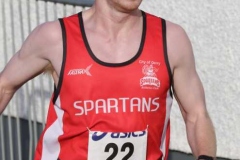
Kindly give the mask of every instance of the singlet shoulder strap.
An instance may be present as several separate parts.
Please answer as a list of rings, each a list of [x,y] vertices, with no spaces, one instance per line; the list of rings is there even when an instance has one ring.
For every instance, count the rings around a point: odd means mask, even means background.
[[[59,77],[59,81],[57,85],[58,86],[54,85],[54,93],[52,101],[53,103],[53,105],[56,101],[61,89],[63,78],[65,65],[66,59],[66,49],[67,51],[66,38],[67,38],[66,35],[66,29],[65,27],[63,18],[61,18],[60,20],[59,18],[60,27],[61,25],[62,35],[63,51],[63,56],[61,68]]]
[[[170,65],[168,56],[167,43],[167,31],[166,20],[162,18],[159,19],[161,19],[162,29],[163,44],[164,54],[165,62],[167,66],[169,78],[170,80],[170,86],[172,90],[171,89],[171,97],[172,95],[173,89],[172,89],[173,87],[173,77]]]

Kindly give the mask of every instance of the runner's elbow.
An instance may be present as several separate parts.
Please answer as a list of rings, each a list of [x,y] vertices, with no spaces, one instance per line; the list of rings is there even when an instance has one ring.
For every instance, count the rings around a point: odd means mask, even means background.
[[[12,84],[11,84],[6,80],[4,79],[1,73],[0,74],[0,97],[4,95],[5,94],[14,94],[15,92],[19,87],[20,86],[16,86]]]

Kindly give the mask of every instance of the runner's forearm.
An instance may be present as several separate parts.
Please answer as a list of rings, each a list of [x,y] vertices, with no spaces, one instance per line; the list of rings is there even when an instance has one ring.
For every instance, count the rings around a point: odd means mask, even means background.
[[[188,140],[194,155],[195,155],[196,158],[201,155],[205,155],[213,157],[216,157],[216,139],[213,125],[211,120],[207,113],[203,114],[199,114],[197,117],[195,122],[187,122],[187,128],[188,136]]]

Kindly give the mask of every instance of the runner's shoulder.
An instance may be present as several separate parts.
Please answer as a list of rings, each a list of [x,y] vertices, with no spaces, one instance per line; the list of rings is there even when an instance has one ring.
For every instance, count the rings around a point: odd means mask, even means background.
[[[52,21],[43,23],[38,26],[32,31],[31,36],[36,37],[36,40],[42,41],[46,44],[51,44],[56,42],[62,39],[62,33],[60,24],[58,20],[55,21]]]
[[[193,56],[192,47],[191,42],[185,30],[181,25],[168,21],[166,21],[167,38],[168,56],[169,54],[170,63],[172,63],[172,67],[178,66],[179,64],[180,63],[185,62],[186,59],[188,59]]]
[[[24,42],[22,46],[20,51],[23,51],[25,55],[26,54],[30,54],[35,53],[35,55],[39,53],[41,56],[45,51],[46,53],[49,48],[55,48],[62,44],[62,34],[61,27],[59,21],[53,21],[49,22],[46,22],[39,25],[32,31]]]
[[[167,32],[168,35],[173,36],[176,38],[179,36],[186,36],[186,33],[183,27],[180,25],[173,22],[169,21],[166,20],[166,24]]]

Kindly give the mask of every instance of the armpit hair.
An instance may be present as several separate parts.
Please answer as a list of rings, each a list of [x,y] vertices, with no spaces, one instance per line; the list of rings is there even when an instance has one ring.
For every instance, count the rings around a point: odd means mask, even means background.
[[[52,75],[52,74],[54,71],[53,66],[50,64],[48,64],[43,70],[43,74]]]

